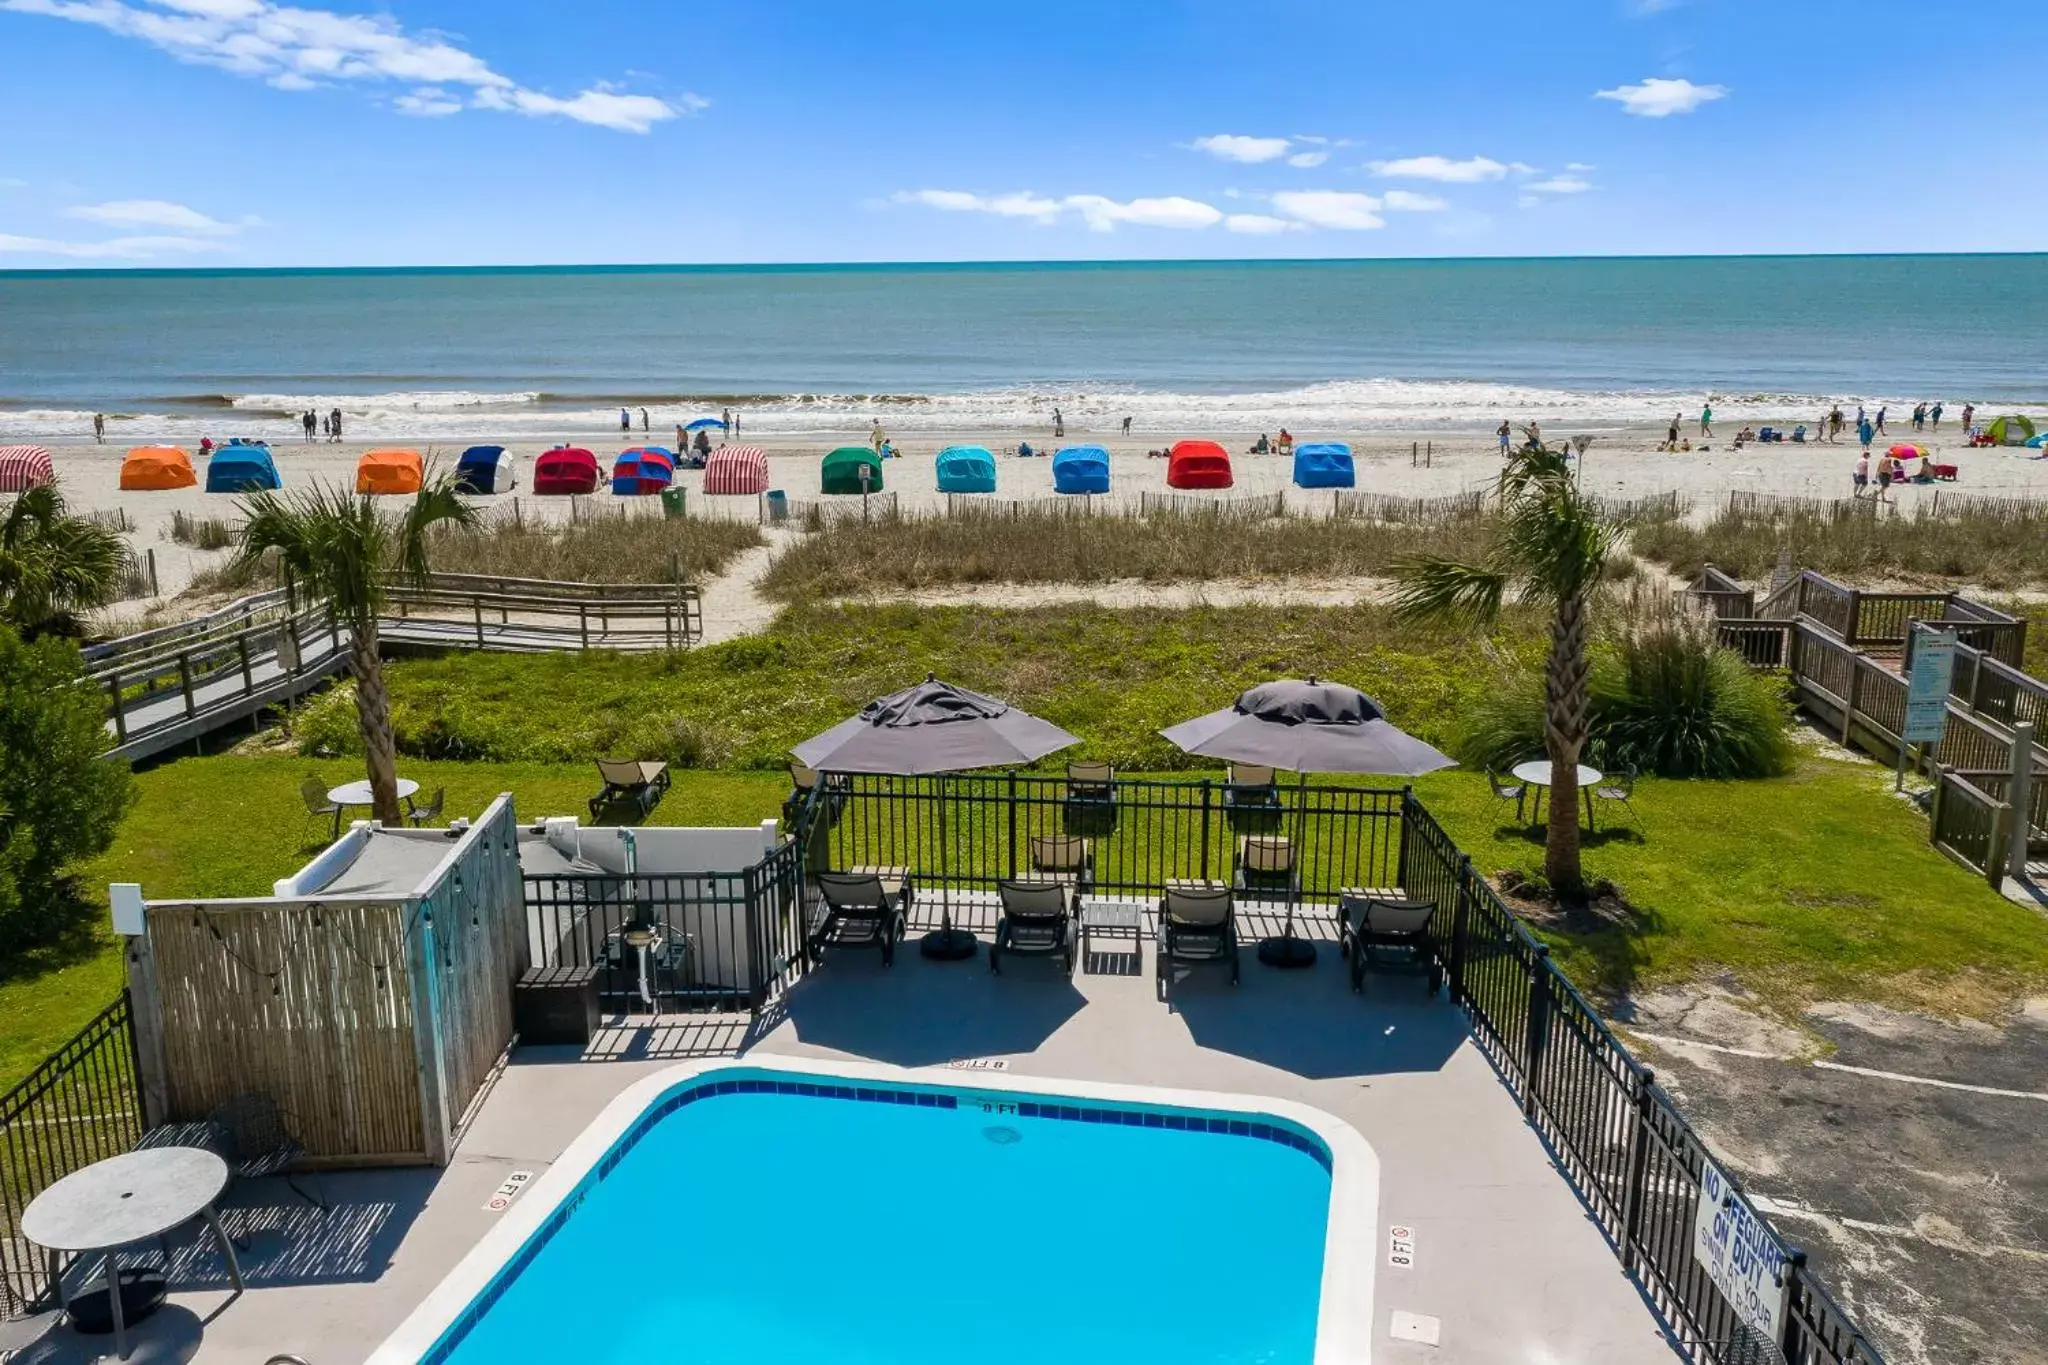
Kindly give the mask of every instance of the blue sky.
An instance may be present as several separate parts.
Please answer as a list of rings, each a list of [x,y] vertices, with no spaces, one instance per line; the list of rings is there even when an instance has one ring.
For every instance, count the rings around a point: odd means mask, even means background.
[[[1972,0],[1966,26],[1949,6],[1893,0],[1440,0],[1429,3],[891,3],[389,0],[385,9],[292,7],[259,0],[0,0],[0,267],[349,265],[2002,250],[2048,248],[2048,167],[2036,81],[1996,54],[2042,50],[2048,12],[2023,0]]]

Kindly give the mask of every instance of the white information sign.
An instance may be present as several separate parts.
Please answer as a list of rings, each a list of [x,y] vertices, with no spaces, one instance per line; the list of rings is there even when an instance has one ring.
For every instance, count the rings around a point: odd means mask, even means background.
[[[1915,633],[1902,738],[1909,743],[1938,743],[1944,735],[1948,713],[1947,705],[1951,687],[1957,638],[1954,632],[1923,631]]]
[[[488,1212],[503,1212],[533,1178],[533,1171],[515,1170],[509,1174],[506,1180],[496,1189],[483,1207]]]
[[[1710,1162],[1704,1164],[1696,1216],[1694,1251],[1697,1260],[1744,1322],[1770,1342],[1782,1342],[1787,1295],[1786,1279],[1788,1263],[1775,1237],[1751,1207],[1739,1196],[1718,1168]]]

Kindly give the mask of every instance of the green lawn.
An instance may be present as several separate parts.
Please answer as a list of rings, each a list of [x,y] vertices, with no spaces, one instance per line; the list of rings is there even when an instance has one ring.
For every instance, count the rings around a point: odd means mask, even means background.
[[[1869,765],[1809,758],[1792,777],[1756,782],[1643,782],[1636,803],[1645,823],[1596,839],[1586,854],[1590,874],[1618,882],[1640,915],[1631,927],[1546,933],[1575,981],[1599,993],[1674,981],[1722,970],[1781,1010],[1819,999],[1856,998],[1986,1016],[2048,979],[2048,918],[2004,900],[1928,846],[1925,819],[1890,796],[1888,775]],[[150,896],[257,895],[308,858],[325,832],[302,818],[297,786],[307,771],[336,782],[357,775],[353,762],[223,755],[174,762],[137,775],[139,798],[113,848],[82,870],[82,881],[96,896],[107,881],[138,880]],[[0,1086],[17,1077],[77,1029],[120,988],[121,964],[104,935],[79,961],[0,982]],[[499,791],[512,790],[522,818],[581,812],[595,781],[581,765],[457,763],[407,759],[405,774],[448,789],[448,814],[475,813]],[[1497,805],[1478,774],[1453,772],[1419,780],[1417,791],[1484,871],[1540,867],[1541,847]],[[682,772],[650,823],[746,825],[777,814],[786,781],[779,773]]]

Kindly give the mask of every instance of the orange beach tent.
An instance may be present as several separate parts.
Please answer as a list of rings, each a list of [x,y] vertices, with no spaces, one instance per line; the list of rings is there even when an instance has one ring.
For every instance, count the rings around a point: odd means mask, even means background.
[[[366,452],[360,459],[357,467],[356,492],[360,494],[387,494],[398,495],[419,493],[423,483],[423,462],[419,451],[407,449],[379,449]]]
[[[197,486],[197,478],[188,453],[178,447],[138,447],[130,450],[124,460],[120,471],[119,486],[122,491],[160,491]]]

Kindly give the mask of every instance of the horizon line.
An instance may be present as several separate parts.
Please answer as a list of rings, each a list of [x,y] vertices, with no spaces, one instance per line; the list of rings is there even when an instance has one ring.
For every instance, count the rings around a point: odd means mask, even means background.
[[[63,277],[227,277],[253,275],[416,274],[820,272],[873,270],[1081,269],[1219,267],[1278,268],[1317,265],[1424,265],[1680,261],[1886,260],[1907,259],[2016,259],[2048,256],[2048,250],[2016,251],[1935,251],[1553,254],[1549,255],[1377,256],[1190,258],[1109,258],[585,263],[226,266],[222,265],[20,266],[0,268],[0,279]]]

